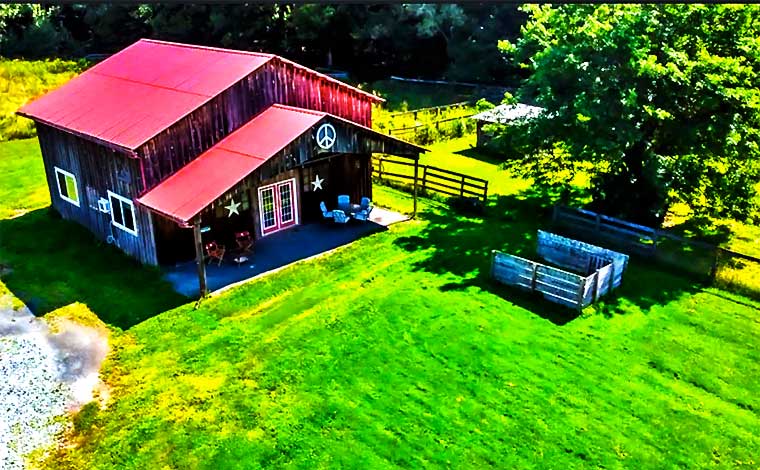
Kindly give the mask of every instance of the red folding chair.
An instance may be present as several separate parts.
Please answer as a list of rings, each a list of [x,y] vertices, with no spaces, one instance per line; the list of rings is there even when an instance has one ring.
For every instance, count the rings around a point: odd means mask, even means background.
[[[223,260],[224,256],[226,250],[224,246],[218,244],[214,241],[213,241],[206,244],[205,247],[206,253],[209,259],[208,263],[210,264],[213,260],[218,260],[218,266],[220,266]]]
[[[235,234],[235,240],[237,244],[238,250],[241,255],[246,254],[252,254],[254,250],[254,241],[252,237],[248,231],[243,231]]]

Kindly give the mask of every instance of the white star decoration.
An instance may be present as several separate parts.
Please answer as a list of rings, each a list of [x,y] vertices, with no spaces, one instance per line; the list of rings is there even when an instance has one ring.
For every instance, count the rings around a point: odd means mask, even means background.
[[[320,179],[319,175],[316,175],[316,176],[315,180],[310,183],[313,185],[313,190],[315,191],[319,189],[323,189],[322,184],[324,181],[324,179]]]
[[[228,217],[232,217],[233,213],[239,215],[238,207],[242,204],[240,203],[236,203],[232,198],[229,205],[223,207],[228,210]]]

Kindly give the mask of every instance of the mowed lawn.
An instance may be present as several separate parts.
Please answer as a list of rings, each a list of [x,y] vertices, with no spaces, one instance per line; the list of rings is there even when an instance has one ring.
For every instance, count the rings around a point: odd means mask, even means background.
[[[462,216],[438,204],[423,203],[420,218],[358,241],[327,256],[297,265],[205,301],[195,310],[191,302],[161,313],[146,297],[157,297],[166,289],[148,272],[117,256],[77,269],[76,258],[84,251],[111,253],[85,237],[61,237],[55,261],[78,274],[66,277],[67,300],[84,292],[100,301],[96,313],[109,324],[111,309],[129,312],[132,302],[143,302],[149,312],[114,334],[114,350],[102,370],[111,392],[107,408],[88,407],[76,417],[70,444],[49,457],[47,468],[401,468],[757,468],[760,463],[760,383],[760,304],[633,260],[618,294],[581,315],[493,283],[488,277],[489,251],[496,248],[532,257],[536,230],[546,219],[550,206],[527,185],[506,185],[492,197],[486,218]],[[0,221],[4,239],[0,246],[14,270],[9,287],[14,294],[32,274],[22,269],[22,241],[10,221]],[[409,210],[408,197],[378,185],[375,196],[378,204]],[[72,224],[47,221],[48,213],[37,211],[11,220],[62,230]],[[120,279],[107,273],[128,268],[126,294],[118,296]],[[97,281],[112,295],[100,298],[83,286]],[[52,245],[36,255],[34,249],[23,252],[31,263],[52,251]],[[141,294],[137,282],[156,284]]]

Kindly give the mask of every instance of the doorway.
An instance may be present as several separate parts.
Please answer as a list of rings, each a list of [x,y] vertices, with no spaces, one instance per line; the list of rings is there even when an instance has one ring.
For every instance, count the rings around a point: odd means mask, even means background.
[[[298,224],[297,201],[296,182],[295,177],[291,179],[264,186],[258,188],[258,193],[261,234],[263,236],[285,229]]]

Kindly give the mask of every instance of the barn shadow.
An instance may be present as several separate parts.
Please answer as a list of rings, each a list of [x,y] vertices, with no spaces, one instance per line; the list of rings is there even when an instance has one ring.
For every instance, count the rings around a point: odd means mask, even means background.
[[[63,220],[50,207],[29,212],[17,218],[0,220],[0,279],[16,297],[26,304],[33,313],[39,316],[74,302],[83,302],[105,323],[122,329],[126,329],[151,317],[188,301],[186,297],[177,294],[167,282],[162,280],[160,270],[143,266],[114,247],[99,241],[88,231],[76,223]]]
[[[429,222],[419,235],[399,238],[395,243],[408,251],[426,251],[427,257],[413,265],[413,269],[444,275],[450,272],[463,280],[443,285],[442,290],[457,290],[475,287],[495,294],[558,325],[563,325],[578,317],[577,311],[546,301],[540,296],[503,285],[493,280],[490,275],[491,253],[494,249],[535,260],[536,229],[550,229],[551,213],[556,196],[531,189],[514,196],[497,195],[490,198],[488,208],[483,216],[466,215],[449,208],[442,208],[425,212],[420,216]],[[597,310],[610,317],[622,312],[621,303],[632,303],[645,311],[655,305],[665,304],[687,293],[695,292],[702,287],[696,280],[632,259],[621,286],[612,296],[607,297]]]

